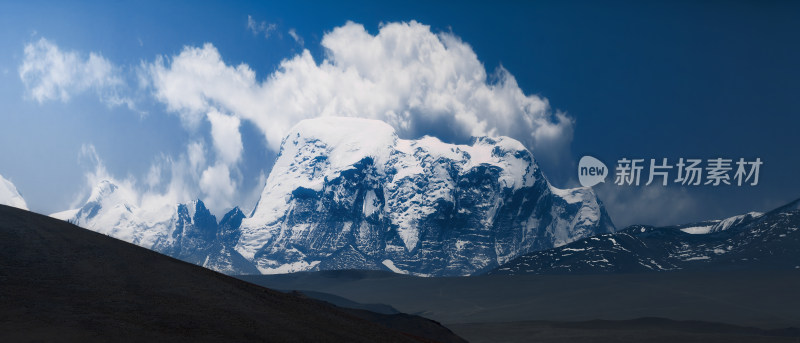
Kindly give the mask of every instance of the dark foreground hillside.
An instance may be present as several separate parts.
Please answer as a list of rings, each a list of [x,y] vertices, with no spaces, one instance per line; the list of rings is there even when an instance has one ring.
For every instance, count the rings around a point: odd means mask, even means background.
[[[494,275],[470,277],[424,278],[373,271],[328,271],[275,275],[239,276],[245,280],[275,289],[305,291],[311,296],[327,293],[376,308],[378,304],[403,312],[417,314],[439,321],[470,342],[736,342],[800,342],[800,271],[772,270],[735,270],[713,272],[681,271],[654,273],[555,275]]]
[[[412,341],[461,341],[458,337],[434,322],[416,316],[398,315],[404,332],[385,327],[394,325],[396,317],[342,309],[297,295],[281,293],[257,286],[44,216],[0,205],[0,342],[32,341],[193,341],[228,341],[232,342],[265,341],[401,342]]]

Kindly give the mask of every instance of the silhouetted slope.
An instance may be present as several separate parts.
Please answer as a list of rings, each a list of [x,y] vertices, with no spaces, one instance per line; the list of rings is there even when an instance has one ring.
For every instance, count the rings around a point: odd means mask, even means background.
[[[193,341],[345,341],[349,342],[426,341],[388,328],[324,303],[263,288],[120,241],[52,218],[5,206],[0,206],[0,341]],[[416,317],[429,331],[432,322]],[[449,341],[460,340],[450,333]]]

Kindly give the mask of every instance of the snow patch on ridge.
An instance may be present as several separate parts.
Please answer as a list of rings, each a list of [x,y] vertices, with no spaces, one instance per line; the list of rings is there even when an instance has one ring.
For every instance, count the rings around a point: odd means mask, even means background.
[[[740,224],[746,221],[756,219],[762,216],[764,213],[756,212],[751,212],[734,216],[720,220],[711,221],[703,225],[697,225],[680,228],[681,231],[691,234],[708,234],[727,230],[732,227]]]
[[[409,274],[408,272],[397,267],[395,265],[393,261],[387,259],[387,260],[382,261],[382,264],[392,271],[392,272],[400,274]]]
[[[553,186],[550,186],[550,191],[556,195],[563,199],[569,204],[581,202],[584,200],[586,191],[584,190],[587,188],[562,189],[557,188]]]
[[[701,226],[695,226],[687,227],[680,229],[682,231],[691,234],[707,234],[711,232],[711,228],[715,225],[705,225]]]
[[[300,261],[281,265],[277,267],[269,267],[258,265],[257,267],[260,272],[265,275],[276,274],[294,273],[295,272],[304,271],[312,269],[318,265],[322,261],[313,261],[310,263],[303,261]]]

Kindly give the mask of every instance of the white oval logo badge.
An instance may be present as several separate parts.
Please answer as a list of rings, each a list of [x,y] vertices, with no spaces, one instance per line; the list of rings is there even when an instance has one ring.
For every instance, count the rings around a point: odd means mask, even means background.
[[[579,160],[578,171],[580,184],[585,187],[591,187],[599,183],[604,182],[606,177],[608,174],[608,167],[599,160],[590,156],[584,156]]]

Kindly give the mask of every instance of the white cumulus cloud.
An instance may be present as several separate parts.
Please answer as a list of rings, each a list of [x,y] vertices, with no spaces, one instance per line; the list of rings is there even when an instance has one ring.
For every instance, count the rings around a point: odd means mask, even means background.
[[[470,45],[450,33],[435,33],[427,26],[413,21],[406,23],[391,23],[382,26],[377,34],[368,33],[362,25],[350,22],[326,34],[322,40],[326,57],[318,64],[307,50],[283,61],[275,72],[262,80],[257,79],[254,71],[247,64],[227,65],[212,43],[199,47],[187,46],[176,56],[159,58],[147,68],[156,97],[171,111],[179,113],[187,124],[198,123],[216,109],[254,123],[263,133],[269,148],[277,152],[284,134],[299,120],[321,116],[350,116],[380,119],[395,127],[401,136],[415,138],[424,135],[434,135],[446,140],[467,140],[470,136],[491,135],[506,135],[520,140],[536,153],[537,157],[556,160],[565,153],[572,138],[573,120],[565,114],[552,110],[546,99],[522,92],[512,74],[500,67],[491,78]]]
[[[543,164],[555,162],[567,155],[573,132],[573,120],[565,114],[552,110],[545,98],[523,92],[509,71],[501,67],[489,74],[472,48],[452,33],[434,33],[429,26],[412,22],[383,24],[377,33],[370,33],[362,25],[350,22],[325,34],[321,42],[325,56],[317,62],[307,49],[282,61],[272,74],[258,76],[248,64],[229,65],[214,45],[186,46],[178,55],[158,57],[137,67],[138,92],[148,91],[171,112],[178,114],[185,126],[194,133],[207,122],[211,125],[207,136],[193,136],[179,156],[158,156],[140,182],[131,177],[122,181],[140,203],[175,203],[200,198],[216,213],[260,192],[240,189],[245,180],[240,169],[244,150],[241,129],[244,123],[252,124],[263,134],[267,148],[277,153],[284,135],[300,120],[323,116],[350,116],[382,120],[393,126],[402,137],[410,139],[432,134],[446,141],[466,141],[470,136],[505,135],[520,140],[536,154]],[[120,75],[120,69],[99,54],[66,51],[43,38],[25,46],[25,60],[18,69],[29,97],[40,102],[51,100],[67,101],[81,92],[94,91],[109,105],[124,103],[127,98],[118,95],[132,90]],[[113,178],[105,169],[92,147],[83,154],[94,160],[95,170],[86,176],[90,184],[104,178]],[[248,25],[254,32],[268,35],[275,27],[248,17]],[[293,29],[289,34],[302,46],[302,39]]]
[[[140,181],[132,175],[122,179],[109,172],[93,145],[89,144],[83,145],[80,154],[80,160],[86,162],[88,169],[85,174],[87,187],[75,199],[71,208],[76,208],[83,205],[89,195],[90,190],[104,180],[110,181],[118,186],[125,195],[122,199],[137,207],[153,213],[167,211],[175,205],[197,199],[203,200],[212,212],[219,217],[234,206],[238,181],[241,176],[221,162],[209,166],[206,159],[206,150],[202,142],[194,141],[187,144],[185,152],[174,158],[163,154],[154,160],[148,172]],[[171,215],[171,213],[161,213],[165,215]]]
[[[243,145],[240,130],[239,132],[240,119],[236,117],[222,114],[215,110],[211,110],[208,114],[208,119],[211,124],[211,134],[214,146],[217,152],[218,159],[227,164],[235,164],[240,160],[243,149]]]
[[[230,171],[227,165],[220,163],[209,167],[203,172],[199,182],[200,187],[204,194],[207,195],[206,202],[210,208],[222,208],[230,205],[230,203],[235,194],[237,187],[236,182],[232,179]]]
[[[65,102],[75,95],[93,89],[108,106],[126,105],[132,108],[134,103],[128,98],[120,95],[118,88],[125,84],[119,74],[118,68],[101,55],[93,52],[85,56],[75,51],[65,51],[45,38],[41,38],[37,41],[26,44],[24,48],[24,59],[18,69],[20,77],[26,89],[26,95],[39,103],[50,100],[58,100]]]

